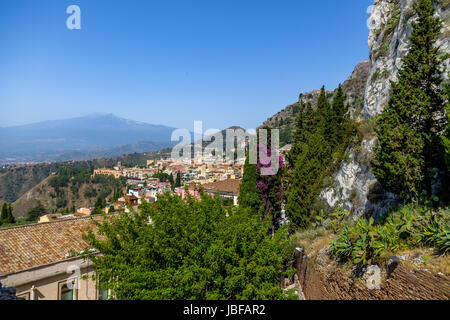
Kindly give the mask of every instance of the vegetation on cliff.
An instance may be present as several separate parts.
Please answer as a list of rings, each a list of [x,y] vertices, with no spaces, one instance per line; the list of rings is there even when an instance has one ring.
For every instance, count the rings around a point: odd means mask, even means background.
[[[413,31],[410,38],[411,48],[409,52],[404,58],[398,77],[398,82],[392,82],[392,97],[385,109],[377,118],[377,128],[378,142],[373,163],[373,171],[377,179],[386,190],[399,195],[405,199],[409,199],[420,196],[424,190],[429,196],[433,194],[432,189],[433,181],[439,171],[447,171],[444,161],[444,149],[441,143],[441,138],[447,124],[447,117],[445,111],[445,100],[443,86],[443,61],[444,57],[436,43],[441,32],[442,22],[439,17],[434,16],[435,10],[430,0],[419,0],[413,5],[418,17],[417,22],[413,22]]]
[[[314,216],[319,212],[322,207],[318,197],[324,186],[324,179],[332,174],[342,160],[346,149],[351,139],[355,134],[355,126],[352,121],[345,117],[346,112],[348,108],[345,104],[346,97],[340,86],[332,104],[329,103],[324,86],[317,102],[317,108],[313,108],[311,104],[301,104],[296,121],[297,129],[294,136],[294,142],[291,150],[287,157],[289,162],[290,169],[288,175],[288,187],[286,207],[286,211],[291,222],[298,228],[305,228],[309,226]]]
[[[353,223],[347,223],[341,227],[336,237],[331,243],[330,252],[342,261],[346,261],[350,260],[356,264],[370,264],[379,263],[386,260],[399,251],[421,247],[427,247],[436,248],[438,253],[445,254],[450,251],[450,208],[443,208],[436,211],[421,205],[415,204],[410,204],[393,211],[384,216],[381,222],[375,223],[373,219],[360,218]]]

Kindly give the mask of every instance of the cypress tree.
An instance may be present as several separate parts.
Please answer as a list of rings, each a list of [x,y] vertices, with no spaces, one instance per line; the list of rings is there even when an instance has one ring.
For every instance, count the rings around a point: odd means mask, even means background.
[[[326,121],[330,115],[330,106],[325,90],[325,86],[322,86],[319,97],[317,103],[317,111],[315,114],[314,120],[315,124],[317,127],[317,129],[322,128]]]
[[[449,120],[450,114],[450,85],[446,84],[447,103],[446,107],[447,119],[447,126],[445,134],[442,137],[442,143],[445,150],[445,160],[447,168],[447,175],[449,170],[450,172],[450,118]]]
[[[327,134],[327,125],[330,114],[330,105],[325,91],[325,87],[322,87],[317,104],[317,108],[313,110],[311,104],[307,104],[302,119],[302,132],[297,134],[294,142],[293,155],[294,160],[293,171],[291,172],[290,183],[287,194],[286,212],[290,219],[296,227],[303,228],[308,226],[314,213],[315,206],[322,187],[323,174],[331,159],[330,154],[331,148]]]
[[[375,149],[375,158],[373,164],[373,172],[385,189],[407,199],[417,196],[424,190],[430,195],[432,190],[432,180],[431,176],[434,168],[443,168],[444,151],[441,142],[441,137],[447,121],[445,115],[442,85],[442,68],[443,56],[436,45],[442,26],[441,20],[434,16],[435,11],[430,0],[419,0],[413,5],[418,17],[417,22],[412,22],[411,48],[409,52],[404,58],[398,77],[398,82],[392,84],[392,96],[387,106],[377,119],[377,125],[378,143]]]
[[[256,164],[250,164],[249,161],[248,151],[246,159],[244,166],[244,171],[240,188],[240,193],[238,201],[239,206],[246,208],[252,208],[254,212],[258,212],[259,208],[262,204],[260,195],[258,191],[257,184],[257,171]]]
[[[343,124],[344,117],[348,109],[345,104],[346,96],[340,84],[337,90],[336,94],[333,100],[332,106],[330,126],[329,128],[330,142],[334,147],[341,143],[344,137],[345,131]]]
[[[8,209],[7,222],[11,224],[14,224],[15,223],[15,219],[12,213],[13,212],[11,204],[9,204]]]
[[[301,153],[300,146],[302,141],[304,141],[305,127],[304,119],[306,106],[303,101],[300,101],[299,111],[296,117],[295,122],[296,129],[294,133],[292,148],[291,149],[287,156],[288,163],[293,169],[297,155]]]
[[[311,217],[313,214],[313,209],[317,198],[320,193],[322,184],[322,176],[327,156],[327,152],[325,147],[326,143],[323,133],[317,132],[309,136],[308,142],[302,144],[302,152],[299,156],[295,164],[292,180],[288,192],[286,211],[291,221],[299,228],[304,228],[308,226],[311,221]]]
[[[174,178],[172,172],[169,176],[169,182],[173,191],[175,188]]]
[[[2,223],[7,223],[8,217],[8,207],[6,203],[4,203],[2,207],[0,218],[0,221],[4,222]]]
[[[176,178],[175,188],[176,187],[181,187],[181,173],[178,171]]]

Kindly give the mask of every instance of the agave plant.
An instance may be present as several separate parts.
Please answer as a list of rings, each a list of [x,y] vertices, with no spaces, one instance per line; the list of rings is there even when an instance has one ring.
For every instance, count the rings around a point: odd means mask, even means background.
[[[341,260],[346,260],[351,257],[353,248],[352,243],[350,240],[348,233],[348,227],[344,227],[344,228],[336,237],[331,243],[330,246],[330,252],[332,253]]]
[[[436,237],[436,245],[440,253],[441,252],[443,254],[447,254],[450,250],[450,228],[448,225],[444,231],[437,234]]]

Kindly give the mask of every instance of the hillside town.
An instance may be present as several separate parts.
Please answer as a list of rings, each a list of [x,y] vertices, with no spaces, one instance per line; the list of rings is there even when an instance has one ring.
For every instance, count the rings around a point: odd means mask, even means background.
[[[196,157],[190,164],[183,161],[172,161],[171,159],[147,160],[146,166],[125,167],[119,162],[112,168],[100,168],[93,171],[93,177],[99,175],[112,176],[117,179],[122,177],[126,179],[126,189],[124,189],[124,195],[102,209],[104,213],[121,211],[128,212],[132,209],[138,211],[138,206],[144,202],[153,203],[158,200],[158,196],[167,192],[178,195],[185,199],[188,194],[199,199],[202,190],[206,193],[213,196],[219,194],[226,203],[236,206],[238,204],[239,190],[244,168],[242,159],[232,165],[220,163],[216,163],[205,157]],[[90,216],[94,212],[95,206],[77,208],[73,214],[50,213],[40,217],[39,223]]]

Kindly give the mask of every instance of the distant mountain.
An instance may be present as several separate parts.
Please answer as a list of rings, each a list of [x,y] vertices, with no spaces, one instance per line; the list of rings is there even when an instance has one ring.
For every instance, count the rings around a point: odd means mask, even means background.
[[[171,135],[175,128],[160,125],[156,125],[120,118],[112,114],[103,115],[96,114],[87,116],[63,120],[48,121],[19,126],[0,128],[0,163],[29,162],[56,161],[91,158],[105,156],[116,156],[124,153],[141,152],[151,152],[172,146]]]

